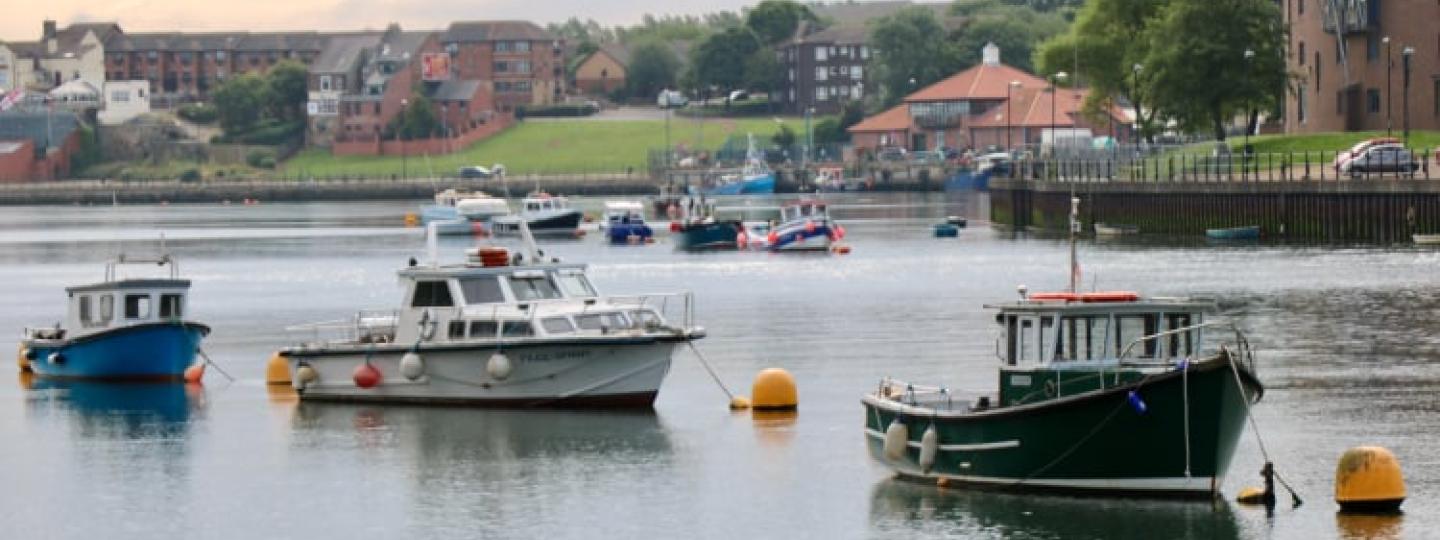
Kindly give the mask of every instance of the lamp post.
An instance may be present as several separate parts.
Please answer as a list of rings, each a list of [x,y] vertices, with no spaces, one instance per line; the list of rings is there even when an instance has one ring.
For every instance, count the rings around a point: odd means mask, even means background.
[[[1013,152],[1012,121],[1011,117],[1012,103],[1012,90],[1021,86],[1020,82],[1016,80],[1012,80],[1007,86],[1006,109],[1005,116],[1006,138],[1006,153]]]
[[[1255,53],[1253,49],[1247,48],[1244,52],[1245,66],[1244,79],[1245,77],[1244,91],[1246,92],[1244,100],[1245,105],[1244,112],[1244,133],[1242,151],[1242,180],[1247,179],[1248,173],[1250,153],[1249,137],[1251,128],[1251,113],[1249,88],[1251,67]]]
[[[1058,135],[1056,132],[1058,128],[1056,117],[1056,95],[1058,92],[1058,83],[1066,79],[1068,76],[1067,72],[1061,71],[1054,75],[1051,81],[1051,119],[1052,151],[1057,146],[1058,140]]]
[[[1138,85],[1138,79],[1143,68],[1142,64],[1135,62],[1132,66],[1132,74],[1130,94],[1130,98],[1131,104],[1135,111],[1135,127],[1138,132],[1141,125],[1140,119],[1142,115],[1140,101],[1137,95],[1139,90]],[[1133,144],[1138,141],[1132,141]]]
[[[1391,51],[1391,39],[1389,35],[1382,37],[1382,42],[1385,46],[1387,84],[1386,93],[1386,119],[1387,137],[1392,136],[1393,126],[1393,117],[1392,113],[1393,109],[1393,84],[1392,80],[1393,58]]]
[[[397,128],[397,135],[400,139],[402,160],[402,180],[408,177],[408,157],[406,154],[406,145],[405,138],[400,136],[399,130]],[[408,99],[402,98],[401,102],[402,108],[400,112],[401,116],[401,126],[403,130],[404,115],[406,114],[408,107]]]
[[[1408,148],[1408,139],[1410,131],[1408,108],[1408,99],[1411,76],[1411,60],[1415,49],[1411,46],[1407,46],[1402,50],[1403,94],[1403,103],[1402,107],[1404,143]]]

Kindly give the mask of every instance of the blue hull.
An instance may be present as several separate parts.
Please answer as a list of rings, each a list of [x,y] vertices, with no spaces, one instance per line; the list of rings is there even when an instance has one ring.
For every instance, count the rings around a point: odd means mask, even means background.
[[[612,243],[621,244],[628,243],[631,236],[636,237],[641,241],[647,240],[653,236],[653,230],[647,225],[643,223],[632,223],[628,224],[612,224],[607,227],[606,232],[608,240]]]
[[[710,195],[734,195],[757,194],[775,194],[775,179],[772,173],[762,176],[720,185],[710,189],[705,194]]]
[[[462,219],[456,207],[433,205],[427,205],[421,208],[420,216],[423,224],[427,224],[433,221],[448,221]]]
[[[726,249],[736,249],[737,232],[741,225],[734,222],[718,222],[720,223],[698,224],[686,225],[672,235],[678,249],[689,250]]]
[[[1248,227],[1243,227],[1220,229],[1207,229],[1206,234],[1208,238],[1218,240],[1251,240],[1260,238],[1260,227],[1256,226],[1250,226]]]
[[[945,191],[953,191],[976,190],[982,191],[988,189],[988,183],[992,172],[988,170],[983,172],[965,171],[958,172],[945,181]]]
[[[776,229],[776,241],[767,248],[772,251],[781,251],[795,248],[794,244],[817,237],[825,238],[831,236],[832,232],[829,222],[818,222],[813,230],[807,230],[803,224],[783,224]],[[807,245],[804,249],[824,249],[828,247],[828,243],[821,245]]]
[[[200,324],[187,323],[155,323],[120,328],[65,341],[58,346],[51,344],[38,344],[29,347],[35,352],[30,367],[35,374],[46,377],[82,379],[136,379],[159,380],[182,378],[184,370],[194,363],[198,347],[210,328]],[[53,362],[52,357],[56,352],[59,356]]]

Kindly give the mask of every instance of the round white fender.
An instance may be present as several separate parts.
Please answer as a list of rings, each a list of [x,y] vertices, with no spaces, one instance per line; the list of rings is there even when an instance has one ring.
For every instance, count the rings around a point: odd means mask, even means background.
[[[486,365],[487,372],[490,376],[498,380],[504,380],[510,375],[513,369],[513,365],[508,357],[502,353],[498,352],[490,357]]]
[[[412,351],[404,354],[400,361],[400,370],[402,375],[409,380],[414,381],[420,378],[425,372],[425,366],[424,361],[421,355]]]
[[[298,390],[303,390],[306,386],[315,382],[318,378],[318,374],[314,368],[308,365],[301,365],[297,368],[293,382],[293,386]]]
[[[922,436],[918,462],[923,472],[928,473],[934,464],[938,450],[938,433],[933,424],[925,430]]]
[[[908,443],[908,427],[898,419],[892,421],[886,430],[883,446],[884,455],[891,460],[899,460],[905,457]]]

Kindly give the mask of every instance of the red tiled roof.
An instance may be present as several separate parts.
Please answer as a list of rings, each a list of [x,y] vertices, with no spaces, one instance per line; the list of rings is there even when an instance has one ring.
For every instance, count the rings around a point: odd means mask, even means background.
[[[847,129],[850,133],[869,132],[881,132],[904,131],[910,127],[911,121],[908,105],[902,104],[865,119]]]
[[[1011,81],[1021,82],[1021,88],[1044,88],[1049,85],[1045,80],[1019,69],[1002,64],[994,65],[980,64],[924,88],[905,97],[904,102],[943,101],[985,99],[1006,99],[1007,87]]]

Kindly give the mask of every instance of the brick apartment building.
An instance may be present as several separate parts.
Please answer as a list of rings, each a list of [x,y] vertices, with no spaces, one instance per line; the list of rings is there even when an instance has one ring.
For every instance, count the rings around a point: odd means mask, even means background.
[[[565,91],[564,41],[533,23],[525,21],[469,21],[452,23],[440,37],[440,42],[451,56],[458,79],[479,81],[493,90],[495,106],[500,112],[511,112],[517,107],[552,104],[559,100]]]
[[[1410,47],[1409,122],[1411,129],[1440,130],[1440,26],[1440,3],[1430,0],[1281,0],[1280,5],[1291,30],[1287,56],[1288,71],[1297,75],[1286,95],[1284,122],[1286,133],[1307,133],[1360,130],[1384,131],[1389,127],[1399,136],[1405,120],[1404,51]]]
[[[315,32],[277,33],[139,33],[129,34],[117,31],[105,43],[105,71],[107,80],[147,80],[151,85],[152,101],[165,102],[206,100],[213,89],[230,77],[246,73],[263,73],[280,61],[290,59],[308,65],[316,58],[332,36]]]

